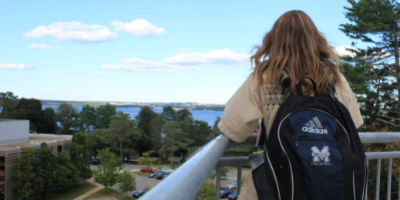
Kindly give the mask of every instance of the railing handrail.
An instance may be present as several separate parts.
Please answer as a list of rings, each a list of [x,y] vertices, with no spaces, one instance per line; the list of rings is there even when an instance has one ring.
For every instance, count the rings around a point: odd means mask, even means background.
[[[250,147],[255,145],[257,137],[257,134],[252,134],[244,143],[238,143],[234,142],[224,135],[220,135],[208,143],[193,155],[174,172],[158,184],[143,196],[140,198],[143,200],[163,199],[190,200],[194,198],[205,180],[216,165],[221,166],[226,166],[230,165],[237,166],[241,166],[246,165],[247,156],[241,157],[236,157],[235,159],[229,158],[221,158],[224,152],[227,147]],[[400,142],[400,132],[358,132],[362,143],[391,143]],[[382,152],[375,152],[372,154],[368,155],[368,159],[375,159],[383,155],[377,154]],[[397,154],[392,156],[397,157]],[[237,163],[239,158],[240,163]]]
[[[223,154],[229,143],[229,138],[223,135],[220,135],[208,143],[199,151],[172,173],[165,179],[157,184],[157,186],[151,189],[151,190],[141,197],[141,200],[168,199],[181,200],[190,200],[194,198],[200,188]]]

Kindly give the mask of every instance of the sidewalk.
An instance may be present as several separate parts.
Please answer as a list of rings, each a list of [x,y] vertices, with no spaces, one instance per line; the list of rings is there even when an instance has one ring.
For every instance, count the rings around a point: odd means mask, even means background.
[[[103,188],[105,187],[99,184],[95,183],[94,184],[94,180],[95,179],[91,178],[87,180],[89,182],[96,185],[97,187],[78,197],[73,200],[82,200],[87,197],[96,192],[102,189]],[[109,197],[105,197],[103,198],[97,198],[92,200],[114,200],[114,198]]]

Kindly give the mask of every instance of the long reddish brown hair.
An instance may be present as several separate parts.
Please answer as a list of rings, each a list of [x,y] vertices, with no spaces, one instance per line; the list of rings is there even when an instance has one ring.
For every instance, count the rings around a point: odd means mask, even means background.
[[[335,81],[337,84],[340,80],[339,75],[340,71],[337,53],[333,47],[329,46],[326,39],[317,29],[310,17],[302,11],[296,10],[285,12],[275,23],[272,29],[265,35],[262,45],[256,47],[256,53],[251,57],[251,61],[254,67],[253,76],[258,78],[259,88],[263,84],[262,77],[265,72],[267,80],[273,83],[274,90],[281,85],[281,75],[283,70],[291,79],[290,93],[297,94],[295,86],[302,77],[306,76],[312,78],[316,82],[317,86],[318,92],[326,92],[333,88]],[[313,88],[310,81],[302,81],[305,94],[313,93]]]

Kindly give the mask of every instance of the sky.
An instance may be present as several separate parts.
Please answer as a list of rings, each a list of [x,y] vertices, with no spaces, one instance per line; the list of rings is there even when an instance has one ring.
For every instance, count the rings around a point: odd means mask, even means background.
[[[349,23],[344,14],[344,6],[351,6],[346,0],[325,1],[317,0],[288,0],[284,1],[256,0],[239,1],[227,0],[178,1],[174,0],[164,1],[139,1],[135,0],[123,1],[86,1],[0,0],[0,92],[12,91],[20,97],[49,100],[103,101],[118,102],[189,102],[225,104],[251,73],[251,66],[249,60],[255,46],[260,45],[263,37],[282,14],[290,10],[301,10],[308,14],[316,25],[320,32],[324,33],[330,45],[336,48],[340,53],[344,53],[344,46],[351,46],[352,40],[339,30],[340,24]]]

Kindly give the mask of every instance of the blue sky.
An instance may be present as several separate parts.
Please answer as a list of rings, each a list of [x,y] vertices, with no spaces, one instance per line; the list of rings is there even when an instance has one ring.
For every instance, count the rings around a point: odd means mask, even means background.
[[[225,104],[251,72],[251,67],[248,59],[254,46],[260,45],[263,37],[272,26],[276,19],[285,12],[293,9],[302,10],[308,14],[333,47],[340,49],[351,44],[351,40],[338,30],[340,24],[349,22],[344,16],[344,6],[351,5],[344,0],[326,1],[309,0],[267,1],[177,1],[173,0],[163,1],[40,1],[0,0],[0,92],[11,91],[20,97],[59,100],[147,102],[192,102]]]

